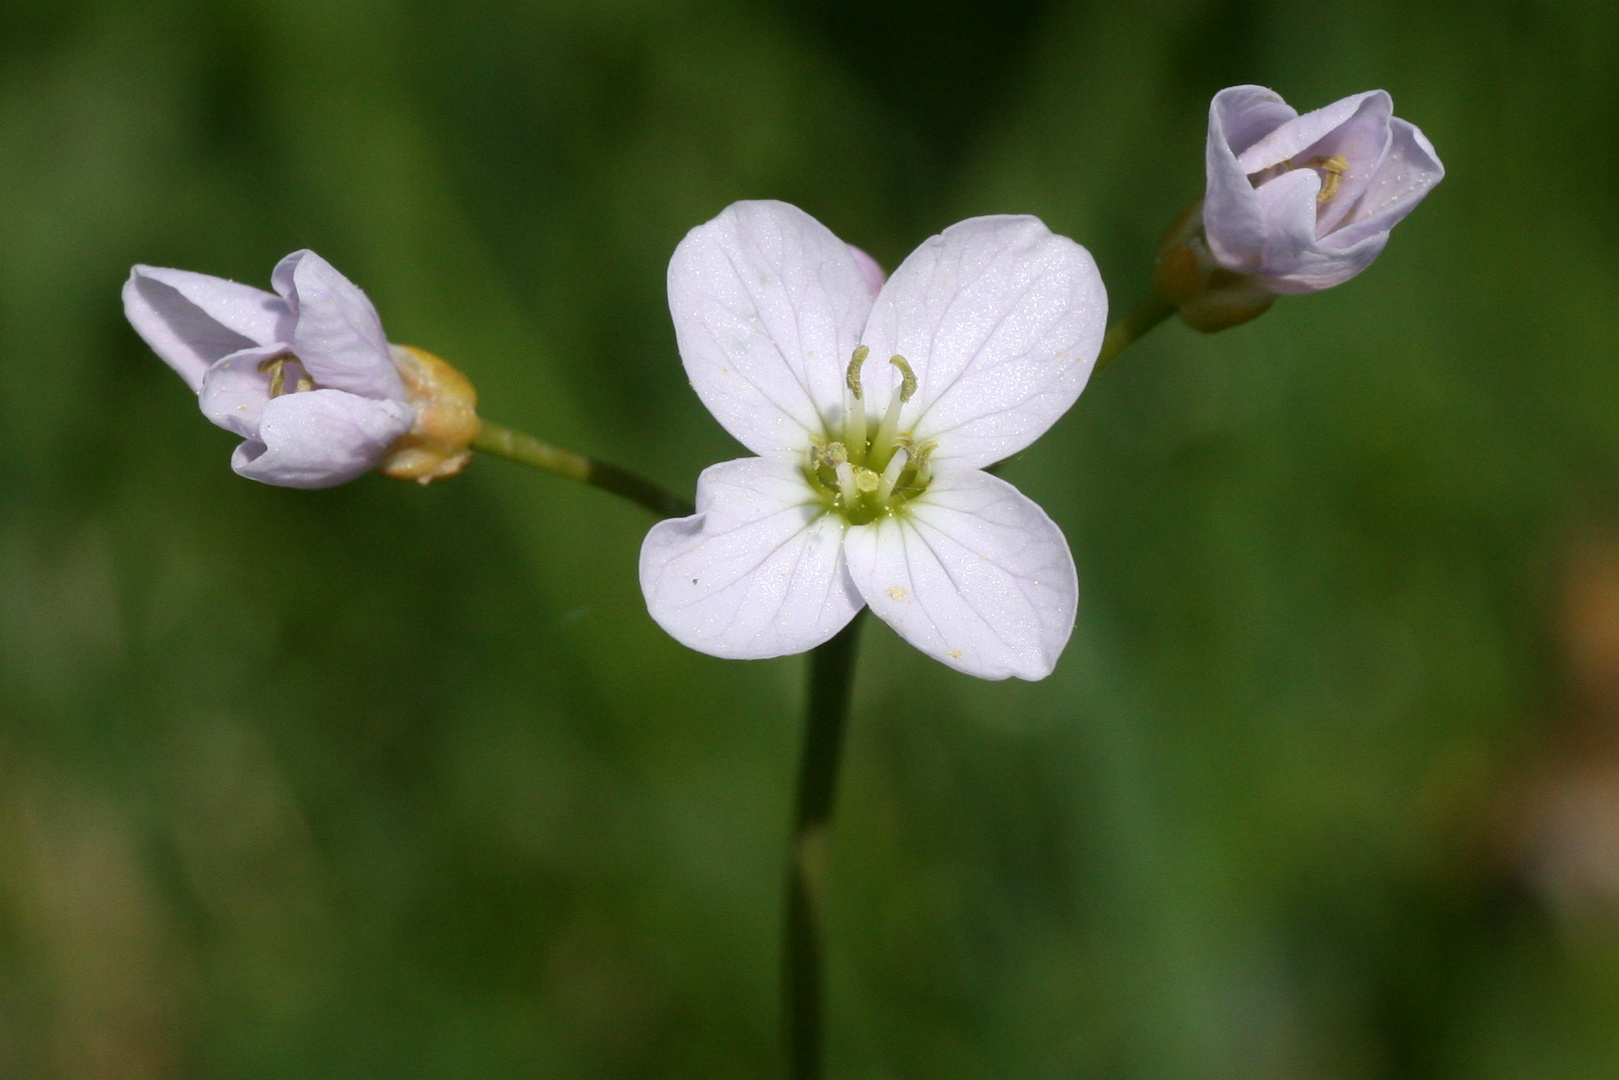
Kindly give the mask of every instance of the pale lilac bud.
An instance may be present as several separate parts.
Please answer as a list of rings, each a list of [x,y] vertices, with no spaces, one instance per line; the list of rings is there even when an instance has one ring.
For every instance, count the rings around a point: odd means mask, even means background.
[[[299,251],[283,259],[272,274],[273,293],[192,272],[136,265],[123,291],[126,314],[136,332],[197,392],[202,410],[211,421],[245,439],[232,457],[233,469],[245,477],[280,486],[316,489],[342,483],[380,466],[388,475],[425,481],[455,474],[470,456],[466,447],[479,431],[471,384],[436,357],[387,342],[375,309],[362,291],[312,251]]]
[[[1220,90],[1211,103],[1206,156],[1207,188],[1202,217],[1207,247],[1220,266],[1275,294],[1311,293],[1342,283],[1366,268],[1382,250],[1392,229],[1445,174],[1431,144],[1415,126],[1392,115],[1391,97],[1381,89],[1358,94],[1300,116],[1270,89],[1247,85]]]

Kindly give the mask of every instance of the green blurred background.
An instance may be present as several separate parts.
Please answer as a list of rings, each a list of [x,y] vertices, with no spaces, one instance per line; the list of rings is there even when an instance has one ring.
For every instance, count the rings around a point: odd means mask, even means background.
[[[1042,684],[979,684],[926,659],[875,622],[866,633],[830,867],[830,1067],[845,1078],[1587,1078],[1619,1074],[1619,7],[1601,0],[1034,2],[979,0],[4,0],[0,19],[0,1076],[78,1078],[757,1077],[777,1075],[777,918],[804,663],[726,663],[681,649],[646,618],[633,571],[645,512],[496,459],[429,489],[373,477],[324,493],[264,488],[228,471],[232,444],[123,322],[117,290],[137,260],[263,283],[279,256],[313,246],[370,292],[393,338],[443,354],[476,380],[486,416],[639,469],[688,494],[701,467],[739,452],[685,385],[664,306],[664,263],[682,233],[740,197],[794,201],[892,268],[921,238],[973,213],[1031,212],[1093,249],[1120,313],[1144,294],[1156,235],[1201,189],[1206,100],[1222,85],[1258,81],[1304,110],[1379,85],[1434,141],[1450,174],[1363,277],[1213,338],[1168,324],[1107,372],[1058,426],[1005,471],[1066,530],[1082,576],[1080,622],[1057,672]]]

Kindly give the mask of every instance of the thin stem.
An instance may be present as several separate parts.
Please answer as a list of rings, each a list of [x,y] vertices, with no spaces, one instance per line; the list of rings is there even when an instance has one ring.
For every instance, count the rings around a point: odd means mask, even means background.
[[[695,507],[688,501],[667,491],[652,481],[614,465],[563,449],[500,425],[484,421],[480,433],[472,445],[477,450],[503,457],[611,492],[647,508],[661,517],[683,517],[695,514]]]
[[[784,940],[784,1026],[792,1080],[820,1080],[823,1075],[821,930],[828,830],[834,802],[841,750],[850,706],[859,627],[864,620],[863,610],[841,632],[811,652],[809,692],[786,888]]]
[[[1177,306],[1154,293],[1138,307],[1108,328],[1098,357],[1092,373],[1093,377],[1111,363],[1132,344],[1176,312]]]

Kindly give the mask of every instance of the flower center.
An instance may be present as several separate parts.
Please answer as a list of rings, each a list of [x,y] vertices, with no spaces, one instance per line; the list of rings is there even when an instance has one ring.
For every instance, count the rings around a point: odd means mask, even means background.
[[[903,356],[894,355],[889,361],[901,374],[901,383],[894,389],[882,417],[873,429],[868,419],[860,373],[870,351],[864,344],[854,350],[846,375],[845,405],[841,432],[830,430],[826,438],[813,439],[805,474],[812,486],[821,494],[829,509],[842,515],[850,524],[860,525],[899,511],[908,501],[925,491],[932,477],[928,459],[936,446],[931,441],[917,445],[911,432],[898,430],[901,407],[913,397],[918,386],[915,374]]]
[[[259,370],[270,375],[269,397],[273,399],[285,393],[292,393],[313,390],[316,385],[306,371],[296,355],[289,353],[284,353],[265,360],[258,365]],[[294,378],[291,390],[286,387],[289,374]]]

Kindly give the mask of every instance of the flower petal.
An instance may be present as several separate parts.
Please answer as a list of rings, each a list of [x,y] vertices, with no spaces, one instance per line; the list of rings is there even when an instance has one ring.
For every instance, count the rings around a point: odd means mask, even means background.
[[[871,256],[861,249],[853,245],[847,245],[861,272],[869,291],[874,298],[880,291],[886,280],[886,275],[880,264]]]
[[[964,220],[924,243],[896,270],[877,297],[863,341],[871,350],[865,399],[880,415],[898,375],[885,361],[893,354],[904,356],[916,374],[919,390],[900,415],[900,429],[913,431],[917,441],[936,440],[933,461],[971,468],[995,462],[1029,445],[1073,404],[1089,377],[1106,328],[1107,296],[1092,256],[1073,240],[1052,233],[1039,219],[1029,216],[995,216]]]
[[[1416,126],[1397,117],[1390,121],[1391,137],[1388,153],[1345,219],[1345,223],[1329,237],[1332,246],[1349,247],[1379,232],[1386,232],[1406,216],[1444,176],[1444,169],[1431,143]]]
[[[1391,99],[1385,91],[1373,90],[1350,96],[1281,124],[1267,135],[1240,152],[1238,161],[1245,174],[1252,175],[1296,157],[1363,112],[1378,125],[1386,122],[1392,111]]]
[[[1373,91],[1362,95],[1359,107],[1348,119],[1297,155],[1301,165],[1341,157],[1345,166],[1332,197],[1318,207],[1316,228],[1317,237],[1325,237],[1339,226],[1353,208],[1382,164],[1390,148],[1392,112],[1392,100],[1385,91]]]
[[[1270,180],[1255,190],[1264,218],[1265,243],[1261,270],[1267,276],[1286,274],[1294,270],[1317,245],[1316,231],[1317,197],[1322,185],[1321,176],[1311,169],[1301,169],[1285,173]]]
[[[375,467],[395,440],[409,430],[415,417],[412,408],[400,402],[374,400],[331,388],[277,396],[262,408],[257,439],[243,443],[233,454],[232,466],[239,475],[266,483],[293,488],[323,488],[347,482]]]
[[[810,215],[786,203],[763,201],[734,203],[713,220],[690,231],[677,247],[668,270],[669,301],[681,357],[694,390],[725,429],[756,454],[786,459],[803,455],[810,434],[820,435],[828,418],[842,410],[844,373],[870,309],[872,296],[861,268],[847,246]]]
[[[294,351],[318,385],[376,399],[402,401],[406,397],[375,308],[361,290],[313,251],[304,250],[285,257],[271,277],[278,290],[284,290],[297,318],[292,343]]]
[[[1254,273],[1260,269],[1265,242],[1263,210],[1246,170],[1239,163],[1236,155],[1297,115],[1277,94],[1261,86],[1245,85],[1228,88],[1217,93],[1211,102],[1206,147],[1207,190],[1202,212],[1205,232],[1211,251],[1224,267],[1240,273]]]
[[[976,470],[937,476],[925,494],[908,505],[909,512],[850,529],[844,545],[851,577],[874,612],[917,648],[955,669],[986,679],[1040,679],[1051,673],[1070,635],[1077,607],[1077,575],[1063,534],[1038,505],[1004,481]]]
[[[209,367],[224,356],[248,347],[272,344],[290,332],[290,313],[285,303],[271,293],[217,277],[180,270],[136,265],[122,292],[127,319],[149,346],[197,392]]]
[[[1211,101],[1211,128],[1218,125],[1228,149],[1238,156],[1299,115],[1276,91],[1262,86],[1248,84],[1230,87],[1219,91]]]
[[[844,525],[838,516],[824,512],[796,465],[770,459],[750,458],[721,463],[706,469],[699,479],[696,516],[657,523],[647,535],[640,554],[640,579],[651,617],[675,639],[697,651],[732,659],[758,659],[803,652],[831,638],[863,605],[845,570],[842,548]]]
[[[273,344],[243,350],[226,356],[214,364],[204,377],[199,393],[199,404],[204,415],[216,425],[249,439],[257,439],[261,414],[270,399],[271,375],[259,367],[262,363],[288,351],[285,345]],[[292,368],[288,385],[295,386],[300,369]]]
[[[1366,269],[1386,245],[1388,232],[1379,232],[1347,248],[1328,247],[1316,238],[1313,220],[1316,194],[1321,182],[1313,170],[1296,170],[1273,179],[1258,189],[1266,210],[1267,243],[1263,271],[1266,287],[1281,294],[1309,293],[1338,285]]]

